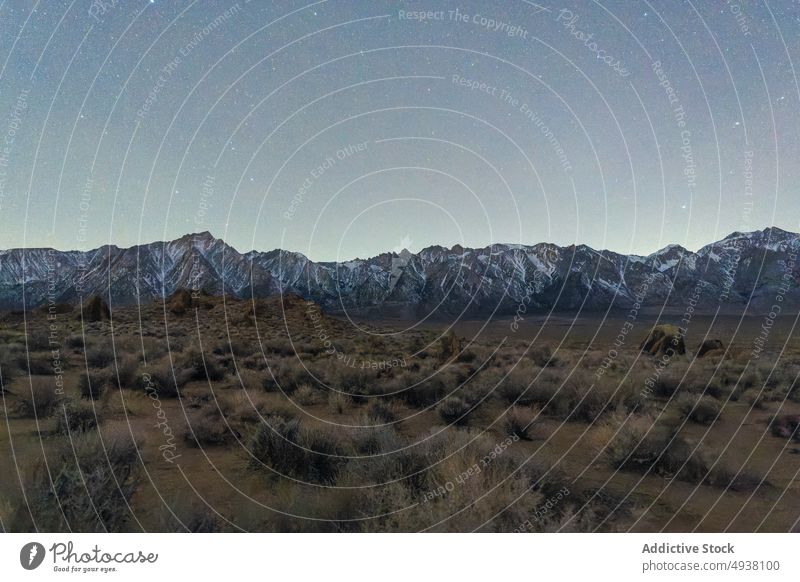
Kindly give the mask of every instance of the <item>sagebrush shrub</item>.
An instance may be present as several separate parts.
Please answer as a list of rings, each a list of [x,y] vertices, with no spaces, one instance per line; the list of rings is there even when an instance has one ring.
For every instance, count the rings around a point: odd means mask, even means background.
[[[251,466],[261,468],[265,466],[279,474],[314,483],[329,484],[334,482],[340,469],[346,462],[342,457],[344,450],[336,435],[330,432],[303,426],[295,419],[288,420],[275,416],[270,416],[259,428],[251,441],[251,452],[254,457],[251,461]]]

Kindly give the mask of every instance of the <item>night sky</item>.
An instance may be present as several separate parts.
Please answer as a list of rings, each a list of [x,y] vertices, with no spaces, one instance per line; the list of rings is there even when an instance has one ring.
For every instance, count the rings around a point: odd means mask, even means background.
[[[694,249],[731,233],[774,226],[800,231],[800,89],[800,4],[787,0],[763,2],[596,2],[536,3],[520,0],[498,2],[266,1],[183,2],[106,0],[101,10],[87,0],[0,0],[0,247],[93,248],[107,243],[126,246],[207,230],[241,250],[283,248],[302,252],[316,260],[344,260],[407,247],[412,252],[433,244],[482,247],[494,242],[580,244],[644,255],[673,242]]]

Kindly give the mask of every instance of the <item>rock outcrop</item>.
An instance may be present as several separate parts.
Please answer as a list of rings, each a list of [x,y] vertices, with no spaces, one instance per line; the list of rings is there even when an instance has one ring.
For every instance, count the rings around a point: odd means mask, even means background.
[[[663,355],[667,354],[680,355],[684,355],[686,351],[684,338],[678,326],[670,324],[662,324],[653,327],[647,337],[640,345],[640,350],[651,355]]]

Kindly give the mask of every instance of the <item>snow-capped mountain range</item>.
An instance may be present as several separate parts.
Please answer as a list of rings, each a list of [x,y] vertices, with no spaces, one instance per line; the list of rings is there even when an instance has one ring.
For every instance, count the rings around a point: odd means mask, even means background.
[[[674,244],[648,256],[624,255],[580,245],[564,247],[543,243],[530,246],[498,244],[478,249],[432,246],[415,253],[404,251],[344,262],[313,262],[300,253],[279,250],[242,253],[206,232],[186,235],[173,241],[151,243],[128,248],[105,246],[89,251],[59,251],[51,249],[13,249],[0,252],[0,309],[29,309],[52,303],[75,303],[93,294],[101,295],[113,305],[147,302],[168,296],[182,288],[245,298],[291,292],[313,300],[329,311],[360,309],[377,316],[390,313],[417,316],[433,312],[445,315],[511,314],[520,311],[629,309],[639,303],[646,307],[678,309],[696,304],[698,309],[714,311],[718,307],[740,309],[749,303],[751,313],[767,313],[776,302],[785,310],[800,307],[800,266],[796,261],[800,243],[799,234],[772,228],[750,233],[735,233],[694,253]]]

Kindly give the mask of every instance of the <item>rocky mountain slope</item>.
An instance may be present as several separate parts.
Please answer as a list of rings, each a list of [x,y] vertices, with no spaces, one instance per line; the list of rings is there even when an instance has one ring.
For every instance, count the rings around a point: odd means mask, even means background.
[[[521,311],[630,309],[640,302],[644,307],[684,310],[689,304],[706,311],[749,308],[752,313],[766,313],[777,303],[786,311],[800,306],[800,267],[796,262],[800,235],[772,228],[757,232],[733,234],[694,253],[674,244],[648,256],[625,255],[578,246],[561,247],[544,243],[531,246],[497,244],[481,249],[429,247],[415,254],[406,251],[340,263],[314,262],[299,253],[278,250],[242,253],[206,232],[187,235],[173,241],[145,244],[125,249],[110,245],[86,252],[45,249],[14,249],[0,252],[0,309],[28,309],[52,303],[74,303],[92,294],[102,295],[113,305],[152,301],[184,288],[215,294],[231,294],[241,298],[291,292],[312,299],[330,311],[359,310],[376,315],[391,313],[418,317],[433,312],[442,315],[510,314]]]

